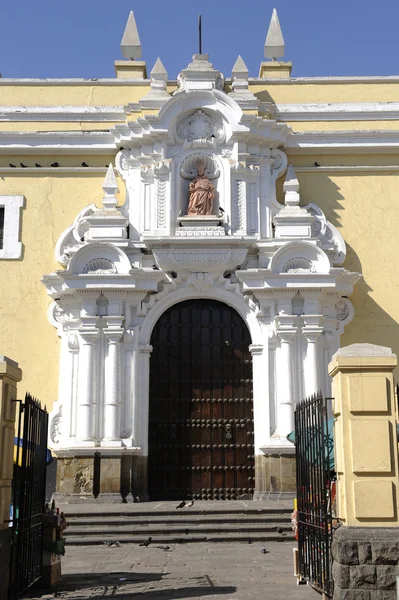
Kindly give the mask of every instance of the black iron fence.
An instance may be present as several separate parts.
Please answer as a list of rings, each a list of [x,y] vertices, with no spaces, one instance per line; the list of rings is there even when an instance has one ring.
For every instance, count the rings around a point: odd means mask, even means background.
[[[319,393],[299,403],[295,411],[295,441],[296,449],[298,532],[299,566],[301,577],[307,581],[316,589],[328,597],[332,597],[333,589],[331,551],[332,529],[331,489],[333,474],[333,459],[332,420],[328,418],[328,402],[332,399],[326,399]]]
[[[24,402],[18,400],[19,406],[17,426],[17,436],[15,440],[14,474],[12,496],[12,538],[9,599],[13,600],[17,598],[28,588],[41,578],[42,562],[42,533],[45,492],[46,460],[47,446],[48,413],[42,409],[39,402],[26,393]]]

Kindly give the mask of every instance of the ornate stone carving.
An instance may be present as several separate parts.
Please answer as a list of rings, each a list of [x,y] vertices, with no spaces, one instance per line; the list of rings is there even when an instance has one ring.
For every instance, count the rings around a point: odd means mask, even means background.
[[[235,200],[233,208],[234,210],[234,230],[239,231],[243,230],[244,226],[245,204],[245,182],[242,180],[234,180],[234,188]]]
[[[169,160],[164,160],[157,162],[154,166],[154,172],[155,176],[159,178],[161,177],[165,177],[169,175]]]
[[[57,413],[53,418],[51,422],[50,429],[50,438],[53,444],[57,444],[60,442],[61,432],[61,427],[62,417],[60,413]]]
[[[187,250],[183,249],[154,249],[153,252],[157,263],[161,269],[167,272],[173,271],[186,270],[204,272],[224,271],[242,265],[246,257],[247,249],[232,250],[230,249],[203,249]]]
[[[312,236],[319,239],[321,246],[329,256],[330,260],[333,265],[339,266],[343,264],[346,257],[346,245],[340,233],[326,218],[322,210],[315,203],[310,203],[304,207],[314,218],[314,219],[311,229]]]
[[[194,287],[199,291],[202,291],[206,287],[211,287],[213,281],[209,274],[205,272],[196,272],[191,274],[187,281],[188,285],[192,285]]]
[[[162,229],[166,228],[167,210],[167,184],[166,180],[158,180],[157,185],[157,228]]]
[[[345,321],[349,316],[350,311],[348,303],[343,299],[342,299],[335,304],[336,314],[337,320],[340,321]]]
[[[83,270],[83,274],[113,274],[117,272],[115,264],[110,260],[106,258],[95,258],[90,261],[84,266]]]
[[[302,257],[298,257],[288,261],[285,265],[283,269],[283,273],[315,273],[316,269],[310,260]]]
[[[213,140],[217,143],[222,143],[224,140],[224,130],[222,120],[209,115],[202,110],[197,110],[195,113],[185,118],[178,123],[176,129],[176,136],[179,142],[193,142],[199,140]]]
[[[77,351],[79,348],[79,343],[78,336],[76,333],[72,333],[68,335],[68,346],[69,350],[73,351]]]
[[[212,180],[220,176],[220,171],[217,164],[215,160],[212,156],[202,153],[195,153],[188,156],[182,163],[180,169],[180,173],[183,178],[188,179],[193,179],[197,174],[197,166],[199,162],[202,162],[204,166],[204,173],[208,179]]]
[[[284,174],[287,168],[287,163],[288,163],[286,154],[282,151],[274,148],[271,152],[271,157],[274,158],[273,170],[277,179]]]
[[[151,165],[146,164],[141,166],[141,177],[144,182],[148,182],[152,179],[154,172],[153,166]]]

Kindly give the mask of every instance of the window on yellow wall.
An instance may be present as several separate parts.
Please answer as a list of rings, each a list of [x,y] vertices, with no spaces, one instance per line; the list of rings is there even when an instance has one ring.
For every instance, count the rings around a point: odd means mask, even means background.
[[[21,209],[24,205],[24,196],[20,195],[8,195],[6,196],[0,196],[0,259],[19,259],[22,254],[22,244],[20,240]]]

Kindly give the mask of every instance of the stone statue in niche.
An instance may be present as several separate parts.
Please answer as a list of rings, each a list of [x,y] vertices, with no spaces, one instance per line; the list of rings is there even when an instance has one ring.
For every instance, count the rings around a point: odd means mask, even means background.
[[[197,176],[189,183],[189,201],[187,213],[190,216],[212,215],[213,206],[213,202],[215,195],[215,188],[210,181],[205,175],[205,164],[199,161],[197,164]]]

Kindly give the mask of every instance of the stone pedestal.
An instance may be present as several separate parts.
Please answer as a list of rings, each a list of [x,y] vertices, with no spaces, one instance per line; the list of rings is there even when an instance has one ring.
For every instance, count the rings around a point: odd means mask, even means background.
[[[341,527],[335,532],[332,547],[334,587],[333,600],[396,600],[396,576],[399,576],[399,540],[397,528],[377,528],[373,529],[361,527]]]
[[[293,499],[296,495],[296,466],[295,455],[287,452],[285,453],[267,454],[255,455],[255,486],[254,500],[272,500]]]
[[[225,236],[226,234],[223,224],[223,217],[219,217],[214,215],[204,215],[202,216],[184,216],[177,219],[177,226],[175,235],[178,237],[214,237]]]
[[[60,503],[84,503],[88,502],[107,503],[117,503],[148,500],[147,485],[147,458],[124,451],[118,453],[111,450],[99,449],[90,455],[80,456],[58,456],[56,493],[52,496]]]

